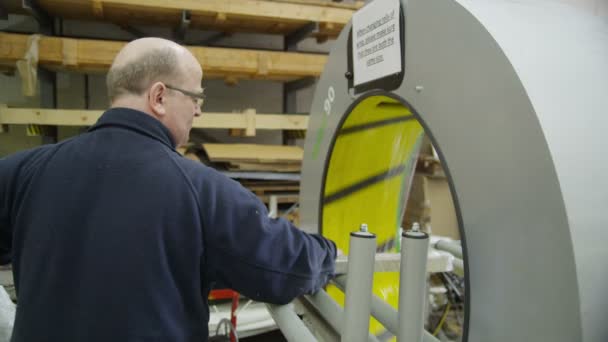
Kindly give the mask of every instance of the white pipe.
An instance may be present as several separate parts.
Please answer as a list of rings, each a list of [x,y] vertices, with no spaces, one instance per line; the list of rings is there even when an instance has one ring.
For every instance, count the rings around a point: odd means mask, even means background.
[[[366,342],[369,334],[369,326],[372,291],[373,275],[375,259],[376,237],[374,234],[367,232],[367,225],[362,224],[360,231],[351,233],[350,237],[349,254],[347,270],[347,286],[345,294],[344,320],[341,338],[341,342]]]
[[[421,342],[423,337],[424,325],[424,310],[427,280],[426,281],[427,270],[426,270],[429,239],[427,234],[418,230],[417,224],[414,224],[413,230],[408,230],[402,234],[402,248],[401,253],[402,257],[400,275],[399,303],[398,322],[399,320],[398,342]]]
[[[315,308],[318,312],[337,333],[341,335],[343,331],[344,313],[343,308],[330,297],[325,291],[321,289],[313,295],[306,295],[304,296]],[[378,342],[377,338],[368,332],[368,342]]]
[[[278,216],[278,196],[276,195],[271,195],[269,201],[269,212],[268,216],[271,218],[277,218]]]
[[[293,309],[293,304],[282,305],[266,304],[269,312],[274,320],[276,322],[285,338],[290,342],[313,342],[317,341],[316,339],[298,316]]]
[[[439,250],[442,250],[450,253],[461,260],[463,257],[462,250],[462,246],[459,244],[445,240],[440,240],[435,243],[434,247]]]
[[[371,315],[379,322],[390,332],[395,335],[398,334],[399,327],[398,316],[398,312],[388,303],[376,295],[372,295],[371,311]],[[333,283],[340,289],[343,291],[346,287],[346,277],[344,274],[333,279]],[[438,339],[425,330],[423,333],[423,342],[439,342],[439,339]]]
[[[462,259],[457,259],[457,258],[453,260],[454,272],[455,273],[460,276],[463,277],[464,275],[464,264]]]

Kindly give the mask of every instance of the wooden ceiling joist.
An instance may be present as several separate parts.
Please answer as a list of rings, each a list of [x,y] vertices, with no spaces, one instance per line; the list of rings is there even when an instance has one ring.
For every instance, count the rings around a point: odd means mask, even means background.
[[[311,22],[325,25],[315,34],[332,38],[336,37],[351,18],[354,11],[363,4],[337,6],[331,2],[295,0],[285,1],[251,0],[127,0],[37,0],[39,7],[52,16],[71,19],[86,20],[100,20],[112,22],[120,25],[131,24],[150,24],[177,27],[181,21],[182,11],[187,10],[190,15],[190,27],[208,30],[232,32],[253,32],[287,34]],[[14,5],[15,10],[19,7]]]
[[[287,81],[308,77],[319,77],[328,57],[324,55],[223,48],[187,47],[196,57],[202,65],[204,72],[204,78],[262,79],[268,80]],[[105,72],[110,66],[114,57],[126,42],[65,38],[42,36],[37,44],[38,50],[38,65],[53,70],[68,70],[82,72]],[[18,34],[0,33],[0,65],[15,67],[16,62],[23,59],[28,49],[28,35]]]

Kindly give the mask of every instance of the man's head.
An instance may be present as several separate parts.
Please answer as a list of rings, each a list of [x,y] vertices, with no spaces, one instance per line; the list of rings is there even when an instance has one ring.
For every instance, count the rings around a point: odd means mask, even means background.
[[[157,119],[169,129],[176,145],[185,144],[188,140],[193,118],[201,114],[200,106],[203,102],[197,99],[197,95],[202,95],[201,83],[202,79],[202,68],[192,53],[183,47],[171,41],[159,38],[142,38],[129,43],[116,55],[107,77],[107,88],[112,107],[123,107],[135,109],[149,114]]]

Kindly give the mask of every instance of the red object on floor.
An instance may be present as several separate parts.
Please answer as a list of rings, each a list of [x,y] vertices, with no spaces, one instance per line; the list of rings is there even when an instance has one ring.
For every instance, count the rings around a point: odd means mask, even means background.
[[[238,309],[239,299],[239,294],[231,289],[220,289],[218,290],[214,290],[210,291],[209,298],[213,300],[222,299],[232,299],[231,314],[231,323],[235,330],[236,331],[237,322],[236,311]],[[236,338],[233,332],[231,330],[230,337],[230,342],[236,342]]]

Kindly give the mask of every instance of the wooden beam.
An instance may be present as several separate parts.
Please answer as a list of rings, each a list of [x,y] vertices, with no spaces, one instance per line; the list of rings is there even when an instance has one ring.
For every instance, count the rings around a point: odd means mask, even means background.
[[[26,108],[4,108],[0,107],[0,124],[8,124],[27,125],[31,124],[44,125],[69,126],[90,126],[94,124],[102,114],[102,111],[86,110],[66,110],[48,109]]]
[[[9,130],[8,125],[4,124],[1,123],[1,120],[0,123],[0,134],[3,133],[8,133]],[[7,106],[4,104],[0,104],[0,111],[6,108]]]
[[[296,194],[279,194],[274,196],[277,196],[277,201],[279,204],[286,203],[295,203],[299,201],[299,196],[296,192]],[[261,195],[263,196],[258,196],[258,197],[261,201],[265,203],[269,203],[271,195]]]
[[[357,6],[342,6],[320,1],[294,1],[240,0],[174,0],[170,1],[162,0],[38,0],[38,5],[52,16],[73,19],[98,19],[102,18],[119,24],[134,23],[177,26],[180,20],[182,10],[190,10],[191,18],[191,27],[233,32],[238,31],[274,33],[286,34],[310,22],[328,22],[334,24],[334,29],[321,33],[332,37],[336,37],[352,16]]]
[[[194,55],[202,65],[205,78],[268,79],[269,80],[288,81],[305,77],[320,77],[327,59],[326,55],[222,48],[187,47]],[[105,72],[110,66],[116,54],[126,43],[124,42],[65,38],[42,36],[39,41],[38,64],[52,70],[69,70],[81,72]],[[4,33],[0,33],[0,65],[13,65],[18,61],[23,59],[27,50],[28,35]]]
[[[275,2],[292,3],[310,5],[315,5],[328,7],[345,8],[353,10],[357,10],[361,8],[365,5],[365,1],[345,2],[337,2],[330,0],[268,0]]]
[[[209,158],[213,162],[243,162],[266,163],[301,163],[303,158],[303,149],[298,146],[267,145],[253,144],[223,144],[205,143],[203,146]]]
[[[25,108],[9,108],[0,106],[0,125],[15,124],[24,125],[31,124],[65,126],[92,126],[99,118],[104,111],[90,110],[75,110],[53,109]],[[217,113],[203,113],[203,115],[194,119],[193,124],[193,128],[224,129],[251,129],[251,124],[252,120],[249,114]],[[307,129],[308,123],[308,115],[278,114],[264,114],[256,113],[253,122],[256,130],[303,130]]]

